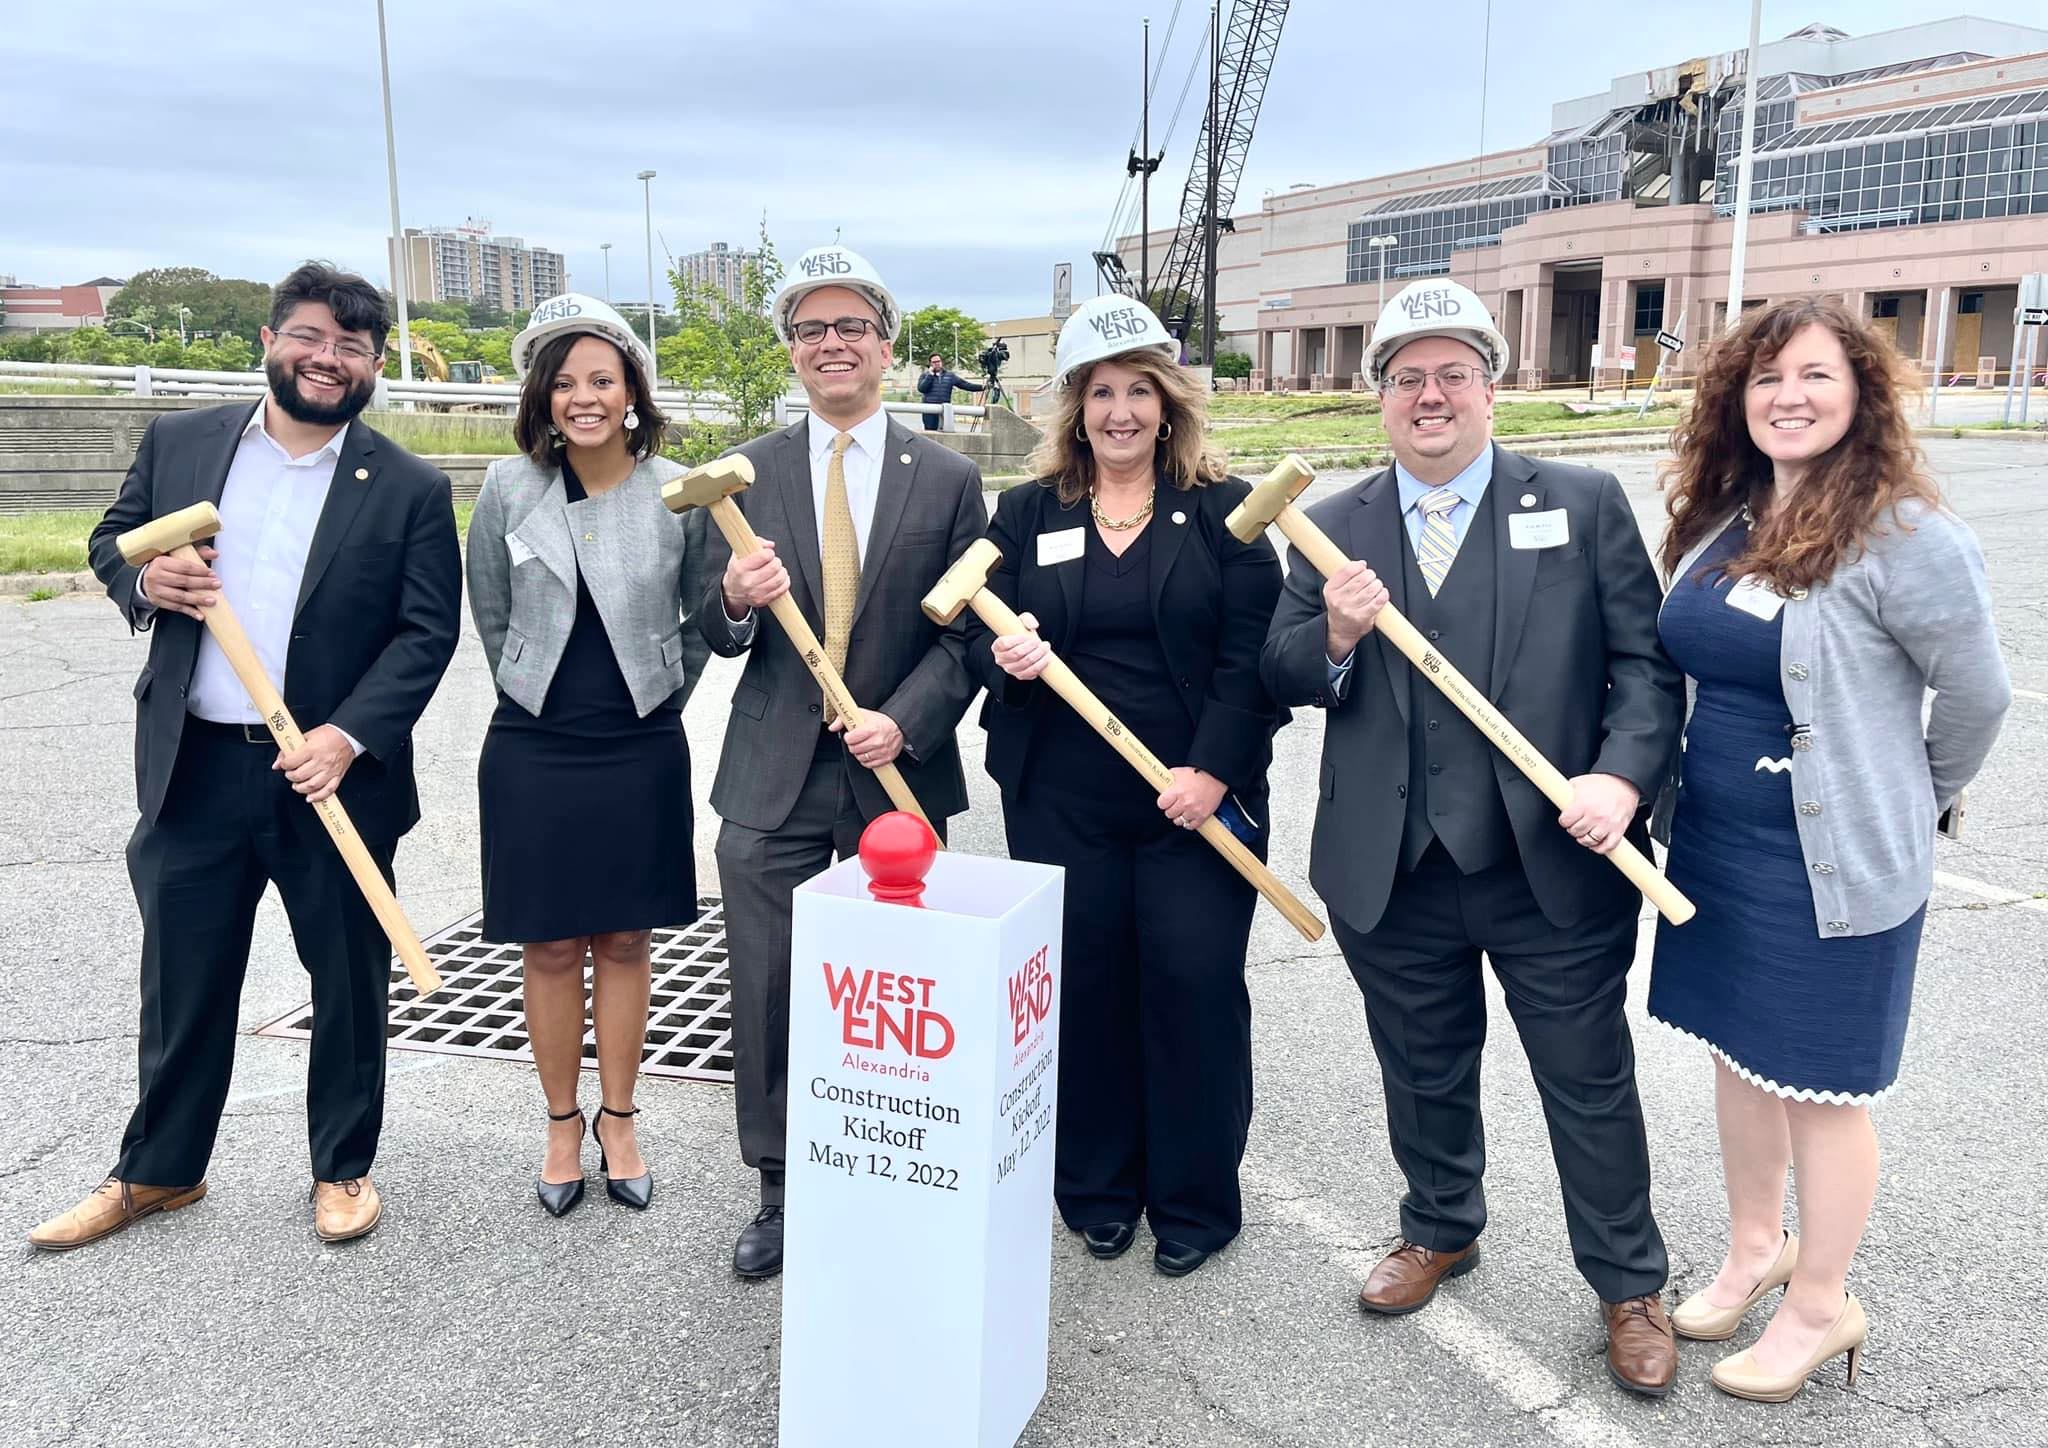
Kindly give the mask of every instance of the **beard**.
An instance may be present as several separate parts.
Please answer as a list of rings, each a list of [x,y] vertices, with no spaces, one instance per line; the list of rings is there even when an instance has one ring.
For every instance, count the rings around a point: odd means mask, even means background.
[[[374,376],[364,378],[349,388],[333,403],[315,402],[299,390],[296,369],[288,369],[281,360],[267,359],[265,365],[265,372],[272,395],[285,413],[295,421],[311,425],[344,425],[355,419],[368,405],[374,396],[376,381]],[[337,368],[337,373],[346,379],[347,373]]]

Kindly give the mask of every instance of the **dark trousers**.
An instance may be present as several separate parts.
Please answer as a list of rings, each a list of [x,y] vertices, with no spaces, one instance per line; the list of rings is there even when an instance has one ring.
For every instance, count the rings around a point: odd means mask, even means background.
[[[1375,929],[1362,935],[1334,919],[1334,933],[1364,997],[1372,1042],[1380,1064],[1393,1153],[1409,1184],[1399,1212],[1403,1236],[1433,1250],[1456,1251],[1476,1239],[1486,1222],[1479,1074],[1487,1021],[1480,956],[1489,958],[1526,1052],[1546,1117],[1576,1265],[1603,1301],[1618,1302],[1661,1289],[1669,1272],[1665,1247],[1651,1211],[1648,1151],[1623,1003],[1638,930],[1634,905],[1560,931],[1541,915],[1517,857],[1469,876],[1461,875],[1439,843],[1396,883],[1386,913]]]
[[[1204,840],[1164,819],[1144,784],[1125,797],[1056,792],[1039,782],[1003,801],[1009,852],[1015,858],[1065,867],[1055,1197],[1065,1222],[1074,1229],[1146,1217],[1157,1237],[1212,1251],[1230,1243],[1243,1225],[1238,1175],[1252,1114],[1250,1003],[1243,970],[1256,894]]]
[[[931,431],[940,430],[942,426],[943,414],[926,412],[922,414],[924,430]]]
[[[187,722],[166,800],[155,825],[137,823],[126,854],[143,924],[138,1102],[127,1126],[115,1175],[138,1184],[183,1187],[204,1177],[232,1076],[239,1003],[259,900],[267,883],[275,883],[312,988],[313,1024],[308,1064],[307,1113],[313,1176],[330,1182],[365,1175],[373,1163],[382,1121],[390,947],[384,934],[314,812],[271,765],[278,751],[267,737],[259,744],[195,719]],[[396,843],[365,841],[388,882]]]
[[[852,792],[844,746],[828,735],[829,743],[820,745],[795,804],[781,828],[766,832],[729,821],[721,822],[716,849],[726,929],[728,971],[731,983],[737,1132],[744,1163],[759,1172],[763,1205],[782,1203],[785,1164],[792,898],[795,887],[854,852],[867,822]],[[944,821],[934,824],[943,841]]]

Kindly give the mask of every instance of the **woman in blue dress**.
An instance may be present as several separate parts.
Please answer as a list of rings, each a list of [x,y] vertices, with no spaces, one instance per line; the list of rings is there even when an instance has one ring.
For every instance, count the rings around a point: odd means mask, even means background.
[[[1739,1397],[1778,1402],[1794,1397],[1817,1366],[1844,1352],[1853,1384],[1868,1324],[1845,1279],[1875,1196],[1878,1148],[1869,1108],[1898,1078],[1938,825],[1989,752],[2010,697],[1978,544],[1929,479],[1902,406],[1903,365],[1890,344],[1833,301],[1799,298],[1744,318],[1710,357],[1676,443],[1663,562],[1671,583],[1659,630],[1692,695],[1670,830],[1669,875],[1699,906],[1692,924],[1658,928],[1649,1013],[1711,1050],[1731,1240],[1716,1279],[1672,1313],[1679,1335],[1712,1342],[1734,1337],[1747,1310],[1780,1285],[1786,1294],[1758,1341],[1714,1368],[1714,1384]],[[1783,1227],[1788,1166],[1797,1165],[1799,1237]]]

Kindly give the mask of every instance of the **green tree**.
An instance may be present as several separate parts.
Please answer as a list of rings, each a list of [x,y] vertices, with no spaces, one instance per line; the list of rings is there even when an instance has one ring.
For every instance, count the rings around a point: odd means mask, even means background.
[[[181,306],[190,314],[184,318],[187,333],[206,332],[215,336],[234,335],[256,342],[260,329],[268,323],[273,288],[265,282],[221,278],[197,266],[149,269],[135,274],[108,304],[112,316],[134,316],[147,307],[159,333],[176,330]]]
[[[426,320],[448,323],[464,329],[472,324],[470,306],[460,301],[427,302],[408,301],[407,312],[409,320],[415,323]]]
[[[670,344],[657,343],[658,369],[691,387],[712,391],[722,396],[734,418],[730,429],[734,440],[745,440],[768,430],[776,401],[788,386],[790,359],[768,316],[769,304],[781,282],[783,269],[769,237],[764,219],[760,228],[758,254],[744,266],[741,302],[714,302],[717,294],[671,271],[669,275],[679,327]]]
[[[899,358],[921,371],[934,351],[941,354],[947,365],[966,375],[978,370],[978,357],[986,343],[985,331],[980,323],[957,309],[930,304],[905,318],[897,343]]]
[[[1252,357],[1248,354],[1239,352],[1225,351],[1218,354],[1214,367],[1214,376],[1221,378],[1231,378],[1242,379],[1249,378],[1252,370]]]

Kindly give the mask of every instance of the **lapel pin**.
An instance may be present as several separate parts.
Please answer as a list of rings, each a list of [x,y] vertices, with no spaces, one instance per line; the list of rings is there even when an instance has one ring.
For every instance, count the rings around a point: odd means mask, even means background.
[[[595,537],[594,532],[586,532],[583,536],[583,541],[594,541]]]
[[[367,468],[360,467],[355,470],[355,478],[359,481],[368,481],[369,475]]]
[[[1184,511],[1176,510],[1171,516],[1172,521],[1178,525],[1186,523],[1186,515]]]
[[[1526,493],[1521,496],[1520,501],[1521,506],[1526,507],[1533,507],[1537,501],[1536,495],[1532,493]]]
[[[905,452],[899,455],[899,460],[900,464],[909,465],[912,461],[911,453]]]

